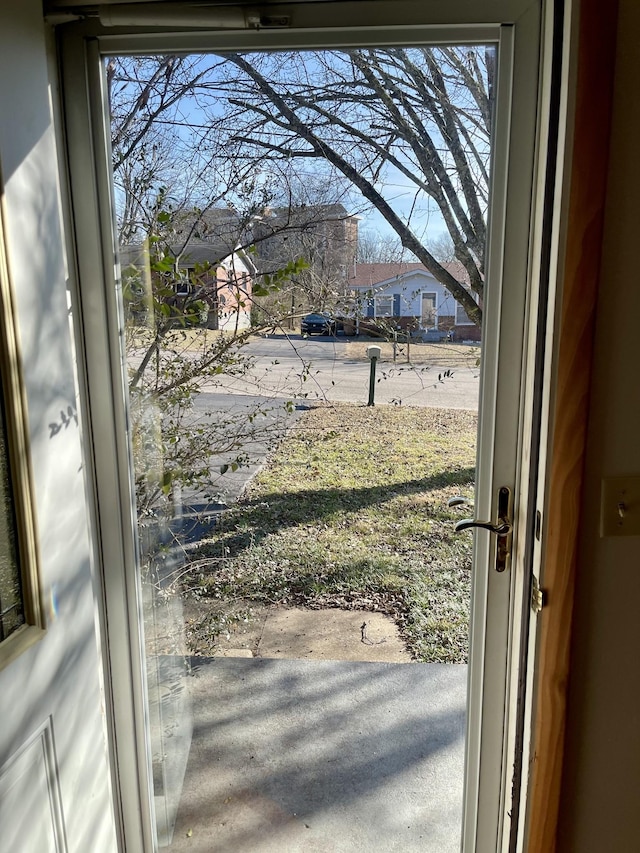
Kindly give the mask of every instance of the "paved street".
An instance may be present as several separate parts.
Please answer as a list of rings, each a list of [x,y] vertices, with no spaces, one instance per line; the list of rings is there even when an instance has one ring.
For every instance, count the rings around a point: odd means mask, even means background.
[[[218,395],[230,394],[269,398],[291,398],[300,403],[317,401],[367,403],[369,388],[370,365],[368,361],[347,357],[347,340],[324,337],[301,338],[298,334],[288,339],[283,336],[275,336],[250,342],[243,351],[255,358],[255,365],[248,375],[241,377],[221,377],[218,384],[208,386],[205,391]],[[467,367],[454,368],[452,377],[444,377],[442,367],[382,360],[376,367],[375,403],[447,408],[478,409],[478,370]]]
[[[281,438],[300,413],[300,409],[289,409],[288,398],[276,396],[266,397],[251,393],[238,393],[220,389],[217,393],[203,391],[195,400],[196,417],[211,415],[214,411],[220,422],[228,425],[220,428],[228,432],[235,430],[238,436],[242,435],[240,452],[250,457],[250,462],[236,471],[228,470],[223,476],[219,473],[222,465],[231,463],[238,454],[238,448],[211,457],[212,491],[218,490],[220,501],[230,503],[236,500],[246,483],[261,465],[267,453]]]

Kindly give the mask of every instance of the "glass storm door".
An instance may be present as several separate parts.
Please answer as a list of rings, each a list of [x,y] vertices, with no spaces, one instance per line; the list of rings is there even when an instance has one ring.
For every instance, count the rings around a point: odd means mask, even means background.
[[[436,294],[428,293],[422,293],[421,300],[421,327],[424,329],[431,329],[435,328],[437,315],[436,300]]]
[[[380,27],[365,28],[347,16],[337,28],[332,9],[293,7],[263,28],[233,9],[209,28],[191,31],[187,13],[180,33],[163,29],[163,19],[148,18],[149,32],[126,30],[145,26],[144,3],[137,18],[104,17],[106,25],[70,27],[62,40],[63,74],[87,371],[85,403],[94,447],[92,460],[114,693],[113,715],[123,822],[130,850],[194,843],[198,809],[206,809],[205,791],[189,786],[189,763],[195,761],[191,701],[197,693],[199,667],[185,645],[182,629],[189,622],[171,591],[195,542],[211,533],[223,508],[218,493],[207,495],[209,512],[196,513],[193,485],[212,464],[209,444],[202,446],[199,463],[184,461],[178,451],[194,415],[181,410],[189,385],[177,371],[201,358],[192,341],[215,333],[219,361],[235,378],[218,400],[249,393],[254,366],[240,372],[238,355],[224,344],[234,336],[246,343],[253,328],[263,329],[266,343],[248,341],[264,374],[275,377],[277,360],[269,354],[268,336],[295,327],[298,305],[320,325],[312,331],[341,343],[360,322],[346,282],[339,286],[330,273],[345,219],[332,194],[348,185],[366,207],[376,182],[362,183],[366,159],[356,168],[340,135],[350,115],[317,112],[318,100],[306,104],[302,83],[319,74],[345,75],[347,62],[375,89],[372,70],[388,62],[388,88],[380,87],[375,105],[380,123],[396,116],[403,96],[394,73],[419,74],[418,57],[429,64],[434,49],[457,64],[462,81],[478,71],[478,56],[491,65],[488,101],[474,104],[490,127],[490,148],[473,148],[486,190],[474,196],[464,175],[449,163],[453,210],[470,235],[483,219],[487,236],[461,256],[483,309],[475,490],[468,496],[476,522],[473,549],[463,819],[452,849],[493,850],[508,844],[513,779],[517,637],[523,606],[528,432],[523,418],[531,356],[524,343],[533,303],[529,259],[536,158],[540,9],[536,3],[504,2],[500,26],[474,9],[475,23],[467,24],[465,3],[453,2],[438,27],[419,17],[430,10],[403,7],[391,22],[392,4],[360,4]],[[122,202],[123,184],[135,178],[135,162],[121,163],[113,185],[114,157],[128,157],[121,138],[109,144],[117,57],[133,57],[130,80],[162,57],[132,113],[132,120],[171,78],[179,57],[188,56],[194,76],[213,52],[218,67],[230,62],[229,77],[210,82],[219,99],[208,113],[229,153],[217,172],[221,187],[234,187],[228,200],[222,191],[208,209],[190,203],[191,222],[164,184],[147,183],[143,190],[153,202],[154,227],[140,240],[139,219],[148,213],[131,193],[130,232],[117,234],[113,212]],[[309,172],[283,189],[273,183],[293,159],[319,156],[312,124],[297,117],[298,107],[333,129],[328,162],[341,173],[340,183],[316,180],[314,205],[324,211],[322,225],[294,220],[307,201],[285,208],[283,198],[309,190]],[[244,792],[236,776],[227,805],[239,800],[248,825],[260,811],[283,849],[298,850],[287,834],[298,820],[288,779],[271,780],[281,796],[264,800]],[[148,151],[157,161],[170,156],[202,130],[191,103],[172,139],[149,136]],[[259,249],[284,223],[304,250],[305,264],[287,256],[281,242],[268,270],[256,267]],[[243,466],[243,446],[234,444],[232,427],[226,455],[215,460],[217,472],[234,473]],[[253,429],[256,418],[279,418],[259,404],[244,419],[247,443],[260,441]],[[308,407],[309,396],[294,396],[284,388],[284,411]],[[396,137],[381,124],[372,144],[377,154]],[[389,225],[405,214],[382,202],[375,213]],[[400,229],[405,249],[418,253],[422,245],[414,230]],[[436,311],[423,293],[416,314],[423,325]],[[298,81],[284,99],[269,74]],[[160,231],[166,225],[179,251],[161,249]],[[275,701],[276,687],[266,679],[252,689],[265,691],[264,702]],[[249,217],[238,223],[241,197],[255,200]],[[222,817],[204,845],[227,837]],[[234,850],[258,849],[238,830]],[[306,363],[302,369],[304,385],[321,382]],[[427,270],[451,269],[422,253]],[[412,836],[404,849],[450,849],[426,846]],[[262,173],[265,148],[278,167]],[[250,140],[254,166],[237,150]],[[197,152],[203,172],[210,167],[204,145]],[[228,705],[224,726],[244,712]],[[460,139],[473,132],[458,116]],[[154,365],[153,386],[144,385],[148,365]],[[268,323],[278,307],[287,323]],[[228,687],[214,679],[221,702]],[[349,106],[360,117],[367,100]],[[214,369],[209,392],[220,393]],[[317,689],[328,690],[329,669]],[[367,797],[354,769],[355,789]],[[406,127],[407,153],[415,141]],[[180,819],[187,793],[192,804]],[[159,391],[173,396],[167,408]],[[394,163],[401,174],[409,161]],[[269,500],[249,508],[256,514]],[[322,286],[312,277],[322,269]],[[241,584],[241,570],[229,583]],[[300,832],[314,832],[303,820]]]

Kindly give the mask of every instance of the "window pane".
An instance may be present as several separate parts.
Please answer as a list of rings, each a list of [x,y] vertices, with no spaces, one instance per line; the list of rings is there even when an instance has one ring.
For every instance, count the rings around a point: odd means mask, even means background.
[[[436,294],[430,293],[422,293],[422,326],[424,329],[435,327],[436,323]]]
[[[25,615],[20,572],[17,557],[15,526],[15,520],[8,466],[4,409],[1,408],[0,435],[0,641],[5,639],[25,623]]]
[[[473,325],[473,322],[471,321],[463,307],[458,303],[456,303],[456,325]]]
[[[384,296],[378,296],[375,298],[376,314],[377,317],[389,317],[393,316],[393,297],[389,294]]]
[[[406,89],[409,122],[430,153],[435,135],[446,151],[440,132],[441,80],[451,78],[455,127],[464,127],[473,112],[469,166],[486,199],[494,48],[420,48],[238,54],[185,57],[114,57],[106,64],[124,307],[132,473],[137,513],[148,692],[148,731],[158,845],[198,835],[195,801],[204,787],[211,808],[202,809],[202,826],[215,847],[233,852],[273,848],[298,849],[256,824],[255,836],[234,839],[234,826],[248,832],[233,810],[276,802],[289,827],[317,808],[290,799],[310,795],[332,819],[329,835],[312,839],[313,846],[326,850],[339,834],[344,851],[394,846],[385,833],[385,802],[398,802],[398,792],[375,785],[382,807],[372,806],[371,791],[350,792],[362,757],[372,749],[361,736],[360,702],[342,718],[340,741],[327,746],[327,773],[306,765],[289,745],[302,741],[294,720],[280,718],[278,683],[287,689],[286,707],[308,706],[308,699],[291,687],[288,672],[308,672],[312,686],[324,679],[319,661],[369,664],[383,661],[392,644],[366,637],[369,608],[406,598],[409,617],[397,610],[399,621],[415,625],[415,652],[401,643],[393,664],[431,665],[466,662],[472,540],[453,539],[453,524],[431,524],[425,506],[441,520],[453,487],[473,493],[476,417],[469,411],[451,414],[452,438],[464,431],[464,457],[427,457],[435,395],[418,370],[397,367],[392,382],[378,381],[375,418],[357,397],[374,383],[364,351],[356,365],[344,339],[317,342],[293,331],[307,313],[326,312],[335,324],[380,336],[399,320],[408,332],[437,328],[440,289],[419,260],[403,262],[402,236],[434,219],[433,200],[402,133],[380,140],[380,124],[399,116],[395,102],[387,116],[389,86]],[[458,722],[446,771],[447,815],[458,811],[463,777],[464,674],[459,667]],[[404,722],[387,731],[386,698],[384,720],[371,741],[388,745],[389,768],[373,774],[392,779],[398,753],[429,756],[419,741],[404,744]],[[380,235],[358,274],[359,231],[377,227],[379,213],[394,205],[399,233]],[[154,121],[156,79],[173,86],[196,73],[178,107]],[[275,628],[273,649],[267,644],[274,618],[315,620],[299,650]],[[400,341],[394,340],[393,359],[424,364],[421,339]],[[258,720],[271,760],[268,777],[284,779],[281,796],[266,780],[254,722]],[[131,144],[136,124],[149,118],[153,141]],[[325,628],[332,617],[357,618],[355,633]],[[407,849],[421,846],[420,822],[413,819]],[[446,848],[459,847],[459,827],[454,816]],[[211,733],[212,761],[201,747],[202,732]],[[388,465],[379,463],[398,442],[403,448]],[[331,650],[320,651],[320,631],[331,641]],[[253,673],[265,673],[265,690],[252,681]],[[216,740],[227,734],[250,750]],[[317,134],[318,157],[309,148],[309,134]],[[403,189],[411,170],[417,170],[414,188]],[[416,784],[416,796],[427,804],[428,790]],[[323,157],[333,144],[340,157]],[[486,115],[476,115],[480,93]]]

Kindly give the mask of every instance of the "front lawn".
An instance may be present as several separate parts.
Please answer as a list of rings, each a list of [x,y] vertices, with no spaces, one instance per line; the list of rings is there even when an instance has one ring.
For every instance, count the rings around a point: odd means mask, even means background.
[[[198,594],[210,598],[221,611],[250,603],[277,603],[319,608],[326,606],[378,610],[394,616],[416,660],[431,662],[465,662],[467,655],[472,535],[453,535],[453,525],[461,512],[447,508],[447,499],[456,494],[472,495],[475,472],[476,414],[468,411],[417,408],[338,405],[316,408],[304,413],[250,485],[240,502],[224,514],[214,538],[202,544],[197,555],[198,577],[194,579]]]

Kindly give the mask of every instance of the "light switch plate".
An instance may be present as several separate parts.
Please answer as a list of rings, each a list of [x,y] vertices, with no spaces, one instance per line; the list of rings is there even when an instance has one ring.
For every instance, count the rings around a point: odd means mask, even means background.
[[[640,536],[640,475],[630,476],[605,478],[602,482],[601,505],[601,536]]]

